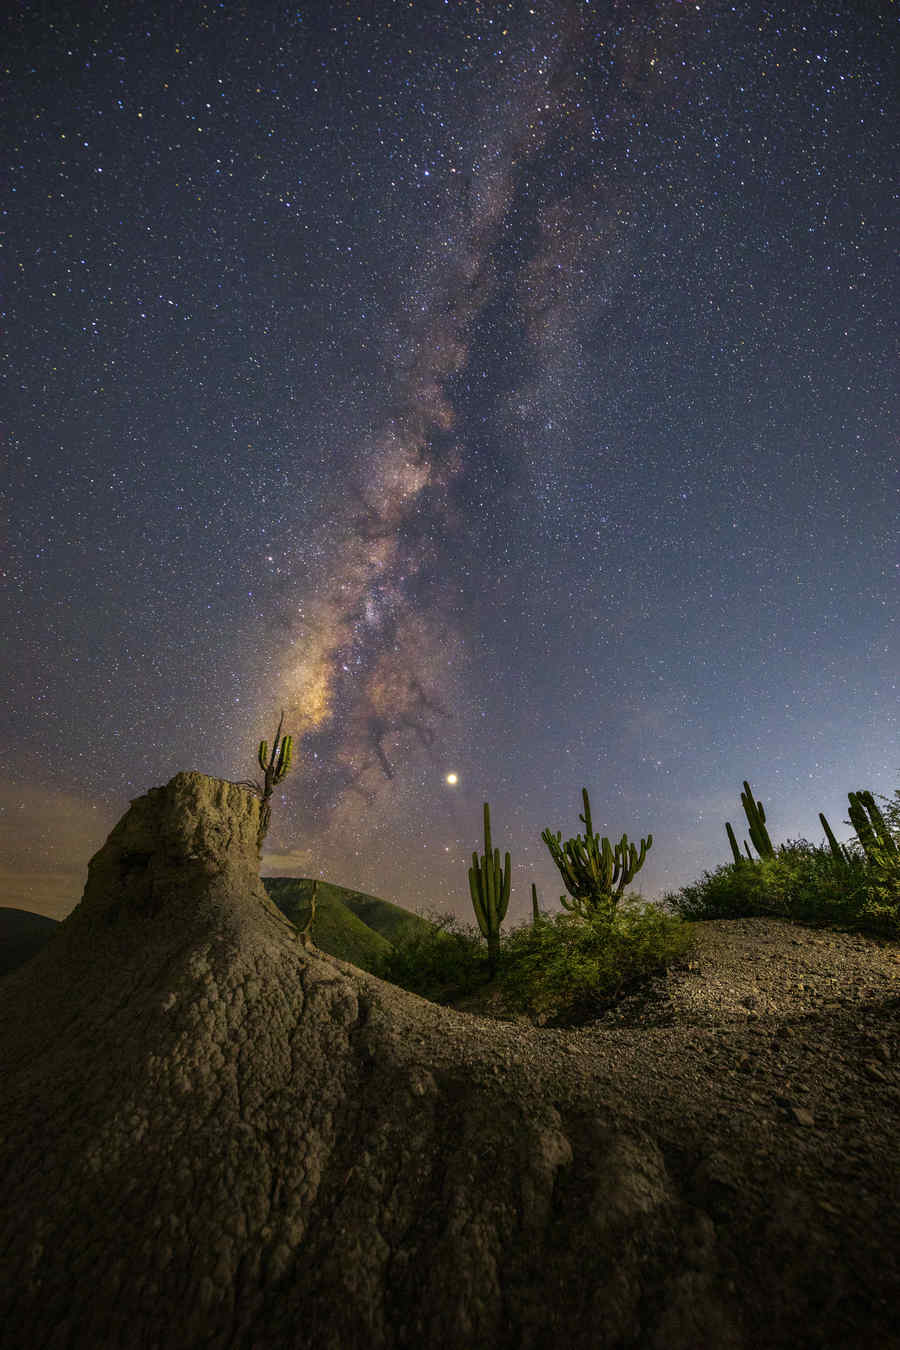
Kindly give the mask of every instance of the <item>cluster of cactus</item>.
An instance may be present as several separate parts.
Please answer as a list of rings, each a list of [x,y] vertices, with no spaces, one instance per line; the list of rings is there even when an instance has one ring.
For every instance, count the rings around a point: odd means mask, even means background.
[[[563,843],[561,833],[544,830],[541,837],[546,844],[570,897],[561,896],[560,901],[564,908],[585,918],[611,914],[625,890],[642,866],[653,841],[650,834],[637,846],[624,834],[619,842],[613,846],[607,837],[600,838],[593,830],[588,791],[583,788],[584,813],[580,817],[586,831]]]
[[[652,842],[652,834],[640,841],[640,848],[629,842],[625,834],[616,846],[594,834],[587,789],[583,789],[585,835],[561,843],[561,835],[545,830],[542,835],[559,870],[571,898],[560,897],[562,906],[584,918],[611,915],[625,888],[642,866]],[[498,968],[500,952],[500,929],[508,909],[511,885],[511,859],[507,851],[504,866],[500,865],[500,850],[492,847],[489,803],[484,803],[484,854],[474,852],[468,874],[471,898],[480,930],[487,940],[489,968],[492,976]],[[542,920],[536,885],[532,883],[532,920],[536,927]]]
[[[890,831],[870,791],[861,790],[848,793],[850,823],[869,862],[882,866],[895,867],[900,866],[900,846]]]
[[[766,814],[761,800],[755,800],[748,781],[744,780],[741,800],[748,823],[750,839],[760,858],[771,858],[775,856],[775,850],[766,827]],[[741,853],[730,822],[726,822],[726,830],[736,866],[742,865],[746,860],[754,861],[746,840],[744,844],[746,859]]]
[[[260,741],[258,749],[258,762],[264,774],[263,786],[258,787],[261,796],[260,821],[257,844],[260,853],[271,819],[271,799],[274,789],[287,775],[291,766],[293,750],[293,738],[290,734],[282,736],[284,714],[283,709],[270,752],[267,740]]]
[[[479,860],[478,851],[472,852],[473,864],[468,873],[471,898],[480,929],[487,941],[489,970],[492,976],[496,971],[499,963],[500,945],[500,928],[508,908],[511,882],[511,863],[509,851],[505,856],[505,865],[501,869],[499,849],[492,849],[489,803],[484,802],[484,853]]]
[[[848,792],[850,821],[867,861],[883,870],[900,873],[900,845],[888,826],[870,791]],[[760,858],[775,857],[775,851],[766,828],[766,816],[762,802],[754,799],[749,783],[745,779],[741,799],[748,822],[750,838]],[[851,849],[839,843],[824,814],[819,812],[819,818],[835,861],[844,866],[850,865],[853,855]],[[741,852],[730,821],[725,826],[736,867],[753,860],[749,845],[744,841],[745,857]]]

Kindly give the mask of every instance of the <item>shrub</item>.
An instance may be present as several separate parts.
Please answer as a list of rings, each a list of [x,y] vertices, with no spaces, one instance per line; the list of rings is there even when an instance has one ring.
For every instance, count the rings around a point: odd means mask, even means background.
[[[781,845],[774,857],[721,866],[712,872],[705,872],[700,881],[662,897],[666,908],[683,919],[691,921],[763,916],[792,920],[813,925],[845,928],[887,936],[900,935],[900,893],[889,875],[884,877],[859,853],[854,852],[845,862],[837,859],[829,848],[816,846],[803,839]]]
[[[658,907],[630,902],[619,906],[611,919],[587,918],[568,913],[545,917],[539,924],[523,926],[509,935],[504,942],[499,984],[504,1002],[511,1008],[560,1024],[570,1024],[596,1016],[622,994],[683,956],[694,941],[690,926],[663,913]]]
[[[423,915],[432,925],[431,929],[415,930],[396,939],[391,950],[379,959],[375,973],[382,978],[436,1002],[446,1002],[473,992],[489,978],[487,949],[474,925],[464,924],[452,914],[430,912]]]

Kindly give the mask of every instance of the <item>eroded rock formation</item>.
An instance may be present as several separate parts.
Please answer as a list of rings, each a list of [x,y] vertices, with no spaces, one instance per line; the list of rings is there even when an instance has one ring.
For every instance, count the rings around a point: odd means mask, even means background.
[[[257,877],[258,800],[242,787],[181,773],[133,804],[92,862],[82,902],[37,959],[0,983],[0,1345],[6,1350],[253,1348],[505,1350],[550,1347],[673,1350],[897,1345],[892,1319],[898,1231],[889,1196],[862,1202],[836,1181],[831,1214],[811,1229],[811,1199],[824,1178],[803,1182],[789,1150],[777,1176],[760,1172],[754,1127],[722,1124],[720,1085],[698,1078],[696,1094],[668,1081],[649,1032],[647,1081],[626,1066],[630,1033],[610,1033],[606,1058],[586,1067],[565,1034],[500,1024],[440,1009],[301,945],[295,931],[269,900]]]

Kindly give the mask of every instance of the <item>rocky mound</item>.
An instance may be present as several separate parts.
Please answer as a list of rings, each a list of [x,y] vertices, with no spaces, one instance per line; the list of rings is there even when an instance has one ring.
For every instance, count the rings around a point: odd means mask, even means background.
[[[731,1121],[716,1069],[685,1078],[688,1048],[668,1076],[652,1031],[609,1031],[588,1072],[564,1033],[509,1026],[431,1005],[303,945],[257,879],[258,800],[244,789],[195,774],[182,774],[135,802],[92,862],[83,899],[43,952],[0,984],[0,1347],[56,1350],[316,1347],[323,1350],[386,1347],[661,1350],[900,1347],[893,1316],[900,1291],[897,1137],[879,1137],[861,1162],[873,1183],[863,1191],[853,1165],[835,1170],[833,1159],[854,1153],[852,1137],[795,1156],[789,1134],[777,1168],[752,1114]],[[649,1072],[635,1075],[630,1043],[642,1036]]]

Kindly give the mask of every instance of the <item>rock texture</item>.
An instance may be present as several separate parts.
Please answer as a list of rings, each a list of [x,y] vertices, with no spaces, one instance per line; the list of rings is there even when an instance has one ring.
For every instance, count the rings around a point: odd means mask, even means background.
[[[241,1348],[512,1350],[656,1350],[897,1347],[900,1233],[896,1109],[881,1110],[888,1083],[866,1078],[840,1050],[855,1027],[876,1024],[888,1065],[897,1049],[897,1000],[821,1014],[805,1031],[812,1074],[833,1070],[856,1114],[832,1117],[811,1148],[816,1122],[788,1121],[776,1149],[766,1113],[738,1109],[734,1075],[706,1046],[739,1047],[748,1027],[608,1028],[590,1036],[509,1025],[431,1005],[302,945],[257,878],[258,800],[240,786],[182,773],[134,803],[91,864],[84,898],[43,953],[0,983],[0,1347],[5,1350]]]

